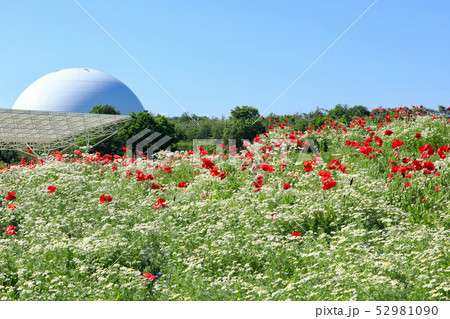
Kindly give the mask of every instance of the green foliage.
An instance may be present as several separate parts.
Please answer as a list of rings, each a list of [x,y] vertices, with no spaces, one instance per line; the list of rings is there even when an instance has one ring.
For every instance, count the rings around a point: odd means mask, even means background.
[[[246,106],[238,107],[231,111],[231,116],[225,125],[223,133],[223,138],[227,143],[229,139],[230,140],[236,140],[236,146],[241,148],[243,144],[243,140],[248,140],[253,141],[254,137],[258,134],[264,133],[265,129],[262,119],[259,118],[259,113],[257,109],[252,107]]]
[[[97,105],[93,107],[93,109],[88,113],[99,114],[105,114],[120,115],[120,111],[116,110],[113,106],[107,105]]]
[[[121,130],[115,135],[93,148],[94,152],[100,152],[103,154],[123,154],[122,147],[126,145],[127,140],[145,129],[149,129],[153,132],[161,133],[162,136],[169,136],[173,138],[159,148],[164,150],[168,145],[175,144],[179,139],[179,138],[175,131],[175,125],[166,118],[165,116],[161,115],[154,116],[146,111],[143,111],[136,114],[134,112],[130,114],[131,118]],[[147,135],[142,137],[142,139],[148,137]],[[134,143],[136,144],[141,140],[139,140]]]

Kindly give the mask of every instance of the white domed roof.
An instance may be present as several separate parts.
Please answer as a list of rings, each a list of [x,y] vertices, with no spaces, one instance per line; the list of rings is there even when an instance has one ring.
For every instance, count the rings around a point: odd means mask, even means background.
[[[122,114],[127,114],[134,112],[144,111],[142,104],[136,96],[124,83],[112,76],[103,72],[96,70],[84,68],[69,68],[53,72],[42,77],[30,85],[19,97],[13,106],[13,109],[87,113],[96,105],[111,105]]]

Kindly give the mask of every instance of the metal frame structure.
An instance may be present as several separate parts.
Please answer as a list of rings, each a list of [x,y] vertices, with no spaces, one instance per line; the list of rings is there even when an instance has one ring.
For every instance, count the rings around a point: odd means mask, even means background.
[[[47,153],[52,150],[58,150],[62,151],[72,146],[79,147],[78,143],[84,143],[88,152],[89,148],[94,146],[117,133],[124,124],[132,118],[127,115],[118,115],[62,112],[6,109],[0,108],[0,150],[13,150],[25,152],[29,149],[33,150],[35,154],[39,152]],[[94,145],[90,146],[90,141],[94,139],[98,142]]]

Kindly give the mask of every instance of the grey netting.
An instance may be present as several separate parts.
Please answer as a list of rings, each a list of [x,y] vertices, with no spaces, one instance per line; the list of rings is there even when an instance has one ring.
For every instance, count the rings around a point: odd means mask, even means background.
[[[93,139],[106,138],[116,133],[122,124],[131,118],[127,115],[118,115],[60,112],[0,109],[0,150],[16,150],[25,151],[29,148],[42,151],[61,150],[81,142],[85,142],[87,146]]]

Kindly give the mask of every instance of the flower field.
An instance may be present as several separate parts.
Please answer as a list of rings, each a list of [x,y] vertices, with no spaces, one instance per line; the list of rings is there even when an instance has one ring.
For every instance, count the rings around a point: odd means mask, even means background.
[[[450,191],[450,124],[449,119],[423,113],[419,107],[374,110],[370,117],[355,120],[347,126],[328,120],[319,128],[309,128],[304,132],[294,132],[286,122],[273,120],[267,132],[244,144],[245,149],[240,151],[229,145],[219,154],[201,148],[192,152],[160,152],[156,159],[131,158],[115,155],[74,153],[68,154],[55,153],[0,169],[0,192],[2,204],[0,211],[0,300],[450,300]]]

